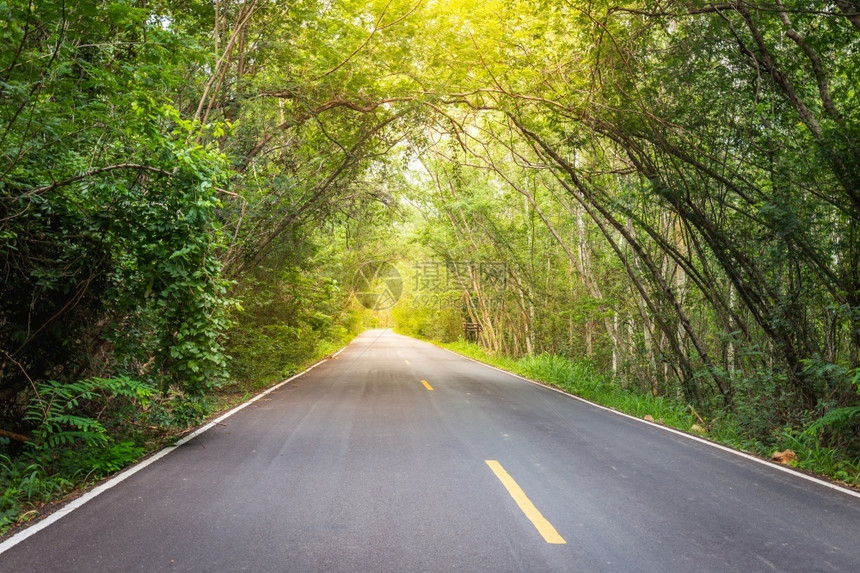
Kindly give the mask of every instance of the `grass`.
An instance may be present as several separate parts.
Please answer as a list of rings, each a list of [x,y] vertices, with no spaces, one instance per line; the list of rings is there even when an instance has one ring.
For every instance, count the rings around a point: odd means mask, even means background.
[[[295,373],[300,372],[345,345],[349,340],[325,341],[318,343],[311,354],[289,365],[287,375],[281,378],[238,382],[225,386],[208,396],[195,398],[181,395],[153,396],[146,409],[125,409],[114,414],[124,416],[122,423],[111,424],[109,429],[110,443],[102,447],[93,447],[82,442],[66,443],[65,447],[35,450],[29,445],[14,455],[8,455],[9,439],[0,438],[0,535],[39,516],[43,509],[73,492],[80,490],[136,462],[144,456],[173,443],[191,428],[197,426],[246,401],[265,389]]]
[[[589,362],[550,354],[526,356],[518,359],[494,355],[478,345],[462,341],[448,343],[434,343],[457,353],[511,372],[532,380],[552,386],[606,407],[640,418],[649,416],[658,423],[686,432],[703,436],[712,441],[768,459],[775,451],[792,450],[797,454],[797,461],[791,462],[792,466],[856,487],[860,486],[860,459],[852,459],[839,450],[822,445],[816,434],[796,428],[774,428],[767,440],[746,434],[732,414],[724,413],[711,419],[701,419],[690,405],[662,396],[656,396],[623,388],[609,376],[596,370]]]
[[[799,458],[793,465],[853,486],[860,486],[860,459],[850,459],[836,449],[823,446],[813,433],[794,428],[777,428],[766,441],[745,434],[735,419],[728,415],[709,420],[700,420],[687,405],[667,398],[621,388],[612,378],[594,368],[590,363],[555,355],[544,354],[517,359],[494,355],[475,344],[460,341],[440,345],[460,354],[560,389],[604,406],[641,418],[649,414],[657,423],[695,434],[694,423],[706,427],[708,439],[767,458],[776,450],[792,449]],[[0,535],[15,525],[25,523],[38,515],[42,507],[92,483],[96,479],[119,470],[176,439],[188,428],[251,398],[255,394],[280,380],[263,384],[258,382],[237,384],[224,388],[208,401],[171,404],[170,411],[163,411],[164,421],[151,412],[146,423],[137,428],[131,419],[122,426],[134,434],[121,439],[131,439],[136,449],[126,445],[131,442],[119,441],[109,448],[53,451],[48,459],[29,456],[10,457],[0,453]],[[319,345],[312,356],[290,368],[297,373],[341,347],[343,343],[331,343]],[[93,472],[93,467],[101,467],[103,471]]]
[[[533,380],[552,386],[601,405],[641,418],[647,415],[665,425],[689,432],[697,420],[688,406],[670,400],[664,397],[626,390],[613,383],[611,378],[599,372],[588,361],[577,361],[558,355],[544,354],[528,356],[517,359],[493,355],[474,343],[460,341],[440,345],[453,351]]]

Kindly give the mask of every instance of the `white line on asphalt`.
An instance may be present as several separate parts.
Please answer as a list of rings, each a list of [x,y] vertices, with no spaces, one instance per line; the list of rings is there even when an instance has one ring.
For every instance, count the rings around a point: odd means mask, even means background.
[[[0,555],[8,550],[77,509],[101,494],[117,485],[134,474],[159,460],[189,441],[197,437],[234,414],[267,395],[306,373],[327,360],[323,359],[297,374],[264,391],[246,402],[232,409],[198,429],[177,441],[175,445],[166,447],[155,454],[128,468],[59,509],[42,520],[8,538],[0,544]],[[331,356],[336,356],[346,348],[345,346]]]
[[[686,438],[724,451],[763,465],[803,479],[860,499],[860,492],[855,491],[807,474],[794,470],[793,468],[774,463],[769,461],[715,442],[698,437],[673,428],[652,422],[606,407],[547,384],[536,381],[502,369],[425,341],[420,341],[486,367],[530,383],[559,393],[605,411],[658,428]]]

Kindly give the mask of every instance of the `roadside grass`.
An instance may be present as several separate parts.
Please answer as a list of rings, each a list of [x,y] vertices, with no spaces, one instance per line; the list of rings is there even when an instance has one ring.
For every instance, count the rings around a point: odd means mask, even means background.
[[[100,397],[98,403],[101,409],[98,435],[91,435],[93,418],[73,416],[48,420],[41,427],[44,434],[41,442],[31,441],[25,444],[12,444],[8,438],[0,437],[0,537],[11,529],[31,521],[64,497],[88,487],[136,462],[145,456],[174,443],[191,429],[246,401],[267,388],[303,370],[346,345],[352,337],[335,340],[323,340],[315,347],[313,352],[285,367],[285,376],[275,379],[236,381],[221,387],[208,396],[190,396],[171,392],[166,395],[154,393],[147,396],[145,402],[122,402],[113,397]]]
[[[549,385],[609,408],[640,418],[650,417],[657,423],[695,435],[767,459],[776,451],[792,450],[798,457],[788,465],[820,475],[853,487],[860,487],[860,458],[850,458],[837,449],[822,445],[817,435],[805,428],[775,428],[765,440],[747,435],[732,414],[724,413],[710,419],[698,415],[691,406],[669,398],[623,388],[613,381],[611,377],[596,370],[588,361],[547,354],[527,356],[517,359],[495,355],[475,343],[460,341],[448,343],[431,342],[444,348],[535,381]]]
[[[247,400],[260,391],[278,382],[274,380],[234,383],[205,398],[193,398],[185,396],[152,396],[147,408],[114,407],[106,410],[115,418],[110,424],[106,421],[108,441],[87,444],[77,440],[40,452],[24,450],[13,456],[2,452],[10,444],[7,438],[1,438],[0,449],[0,535],[39,516],[44,509],[60,499],[132,464],[144,456],[172,443],[191,428]],[[849,459],[839,450],[822,445],[817,435],[804,428],[776,428],[768,439],[762,440],[745,434],[736,419],[729,415],[700,421],[688,405],[666,398],[622,388],[587,362],[546,354],[515,359],[491,354],[476,344],[460,341],[438,345],[474,359],[560,389],[607,407],[641,418],[650,415],[655,422],[683,431],[703,435],[713,441],[766,458],[778,450],[792,449],[799,457],[791,465],[856,487],[860,485],[860,459]],[[348,341],[338,341],[320,345],[306,360],[290,366],[288,375],[299,372],[340,348]],[[57,432],[73,434],[76,429],[57,426]],[[703,425],[704,432],[694,432],[694,424]]]
[[[577,361],[558,355],[544,354],[528,356],[517,359],[496,356],[473,343],[460,341],[439,345],[458,353],[514,373],[529,379],[553,386],[575,395],[613,409],[641,418],[647,415],[662,424],[689,432],[696,420],[687,406],[670,400],[664,397],[630,391],[619,387],[613,383],[611,378],[599,372],[588,361]]]

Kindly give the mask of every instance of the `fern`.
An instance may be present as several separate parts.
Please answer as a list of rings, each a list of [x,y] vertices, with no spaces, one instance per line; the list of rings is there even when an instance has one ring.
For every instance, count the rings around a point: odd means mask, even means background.
[[[860,422],[860,406],[852,406],[850,407],[836,408],[828,412],[811,425],[806,431],[808,434],[815,434],[826,429],[830,429],[838,431],[854,421]]]
[[[117,471],[136,461],[145,452],[144,448],[135,446],[132,442],[128,441],[118,442],[96,450],[90,451],[88,456],[86,456],[86,463],[91,468],[91,472],[98,477]]]
[[[33,435],[35,439],[35,448],[42,449],[72,445],[79,442],[87,446],[106,446],[110,441],[104,426],[96,419],[80,415],[79,410],[86,404],[97,402],[106,403],[109,399],[121,396],[145,402],[153,393],[153,389],[141,382],[132,380],[126,377],[98,378],[63,383],[52,380],[41,382],[35,386],[36,395],[29,405],[24,419],[37,425]]]

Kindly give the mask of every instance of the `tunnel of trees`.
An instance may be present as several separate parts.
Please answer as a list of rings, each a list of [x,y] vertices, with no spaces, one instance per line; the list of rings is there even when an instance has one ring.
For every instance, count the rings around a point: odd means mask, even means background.
[[[586,365],[619,391],[680,403],[702,430],[732,434],[736,444],[761,453],[785,443],[818,455],[814,470],[860,485],[860,4],[855,0],[374,0],[116,0],[0,1],[0,388],[0,528],[84,480],[117,470],[226,403],[285,376],[340,346],[366,326],[383,325],[444,343],[459,339],[464,321],[479,325],[478,342],[490,356],[559,358]],[[403,274],[404,294],[391,310],[366,309],[352,295],[353,278],[365,263],[391,262]]]

